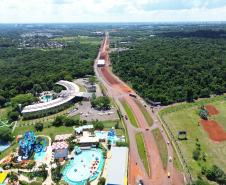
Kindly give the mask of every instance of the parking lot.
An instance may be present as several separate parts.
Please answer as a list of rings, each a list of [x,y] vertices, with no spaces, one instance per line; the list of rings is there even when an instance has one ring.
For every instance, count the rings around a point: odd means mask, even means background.
[[[87,101],[83,101],[82,104],[75,105],[77,106],[71,111],[69,113],[70,116],[74,116],[80,114],[80,118],[81,120],[85,120],[89,121],[96,120],[104,121],[109,120],[114,120],[119,119],[118,117],[117,110],[114,108],[111,109],[106,111],[100,111],[96,110],[93,108],[91,108],[91,103]]]

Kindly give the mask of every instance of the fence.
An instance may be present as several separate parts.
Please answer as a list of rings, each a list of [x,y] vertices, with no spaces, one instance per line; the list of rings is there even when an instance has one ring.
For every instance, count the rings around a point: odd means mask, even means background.
[[[167,134],[172,142],[172,144],[178,156],[184,171],[186,173],[185,177],[188,184],[192,183],[192,176],[188,165],[182,152],[182,151],[179,146],[176,138],[175,137],[168,124],[158,115],[158,117],[167,133]]]

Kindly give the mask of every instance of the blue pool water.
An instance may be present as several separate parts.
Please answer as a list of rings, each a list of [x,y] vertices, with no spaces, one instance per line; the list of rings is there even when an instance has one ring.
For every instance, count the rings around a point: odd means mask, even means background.
[[[0,152],[1,152],[5,150],[10,147],[10,143],[6,142],[0,142]]]
[[[35,160],[37,161],[38,160],[43,160],[46,156],[46,152],[44,151],[36,153],[35,152],[34,159]]]
[[[48,102],[52,100],[53,100],[53,96],[51,95],[45,95],[41,97],[41,100],[44,102]]]
[[[99,138],[100,139],[104,139],[112,141],[111,142],[111,144],[116,144],[117,141],[119,141],[119,139],[116,135],[112,136],[108,136],[108,131],[95,131],[95,136]]]
[[[78,155],[75,156],[74,159],[69,162],[63,171],[63,179],[68,183],[71,185],[85,185],[87,180],[87,179],[94,180],[95,180],[102,171],[104,164],[104,160],[103,155],[101,149],[91,149],[89,150],[82,150],[82,153]],[[97,164],[97,158],[99,162]],[[92,164],[96,163],[96,165],[95,165]],[[95,170],[93,167],[95,166]]]

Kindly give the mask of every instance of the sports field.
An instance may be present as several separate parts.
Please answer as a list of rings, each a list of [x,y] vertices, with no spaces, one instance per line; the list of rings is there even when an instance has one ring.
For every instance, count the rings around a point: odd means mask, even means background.
[[[223,96],[221,97],[214,97],[216,98],[202,100],[198,102],[187,104],[183,104],[173,107],[168,108],[164,110],[160,113],[161,118],[168,124],[176,139],[178,131],[187,131],[187,140],[178,141],[178,143],[190,168],[193,175],[196,176],[201,170],[201,166],[209,166],[215,164],[226,172],[226,140],[218,142],[211,139],[208,132],[204,128],[204,127],[200,122],[201,120],[198,114],[201,105],[213,105],[219,112],[218,114],[210,116],[209,119],[217,122],[224,130],[226,133],[226,100]],[[206,155],[206,162],[202,160],[198,162],[193,159],[193,152],[196,147],[196,143],[197,139],[201,145],[201,152]]]

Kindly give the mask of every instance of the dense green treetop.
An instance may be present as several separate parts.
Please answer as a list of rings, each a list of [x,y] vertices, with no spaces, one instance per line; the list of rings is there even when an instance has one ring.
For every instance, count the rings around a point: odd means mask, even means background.
[[[221,94],[226,91],[226,39],[199,38],[187,37],[187,38],[155,36],[156,37],[144,37],[131,43],[127,46],[128,50],[121,52],[115,52],[111,54],[111,58],[113,65],[113,71],[117,74],[124,80],[131,84],[133,88],[145,98],[156,101],[160,101],[164,104],[188,100],[187,101],[201,97],[207,97],[212,94]]]

